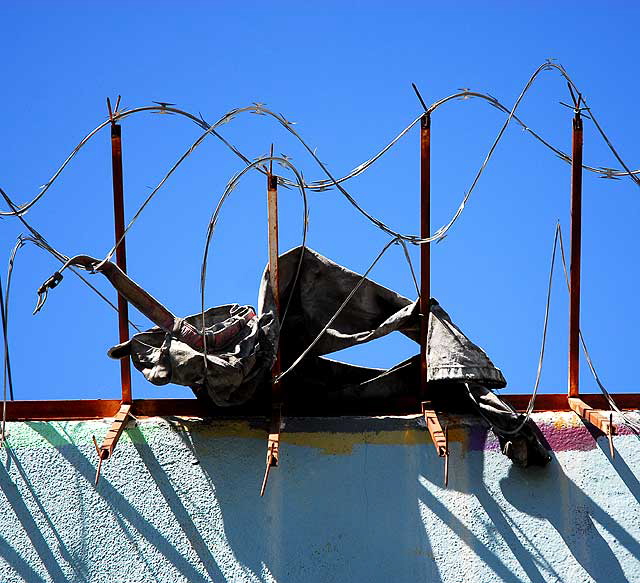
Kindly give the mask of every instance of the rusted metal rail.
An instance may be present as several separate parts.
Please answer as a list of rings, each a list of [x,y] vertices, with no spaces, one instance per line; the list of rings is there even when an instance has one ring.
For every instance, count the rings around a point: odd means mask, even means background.
[[[580,417],[595,426],[606,435],[609,443],[610,455],[615,458],[615,451],[613,445],[613,435],[616,434],[616,429],[613,423],[613,413],[595,409],[586,404],[582,399],[575,397],[568,397],[569,407]]]
[[[99,481],[100,473],[103,461],[110,458],[128,422],[132,405],[129,403],[123,403],[116,414],[111,426],[106,435],[102,445],[99,448],[95,436],[93,439],[98,457],[98,464],[96,472],[95,483],[97,485]]]
[[[430,243],[420,245],[420,400],[424,401],[427,397],[428,367],[428,333],[430,309]],[[427,239],[430,235],[430,154],[431,132],[431,114],[425,113],[421,120],[420,140],[421,204],[421,237]]]
[[[438,418],[437,414],[428,400],[422,403],[422,414],[424,417],[425,424],[428,430],[439,457],[444,458],[444,487],[448,486],[449,451],[448,444],[448,426],[443,429]]]
[[[7,402],[7,421],[91,420],[115,417],[121,406],[121,399],[87,399],[83,400],[31,400]],[[129,413],[137,418],[160,416],[176,416],[206,418],[240,418],[269,416],[269,409],[256,404],[234,408],[213,408],[194,398],[166,398],[162,399],[134,399]],[[386,415],[402,416],[416,414],[414,397],[404,398],[382,399],[378,402],[361,402],[334,404],[310,403],[288,404],[287,415],[303,417],[373,416]],[[554,412],[571,411],[566,393],[538,394],[533,412],[550,411]],[[617,393],[616,400],[618,406],[625,410],[640,410],[640,393]],[[529,394],[517,394],[509,395],[502,393],[501,398],[519,411],[525,411],[530,398]],[[594,409],[604,409],[608,405],[602,394],[583,394],[582,398],[587,400]]]
[[[273,406],[269,431],[267,449],[266,467],[260,492],[260,496],[263,497],[267,485],[270,472],[272,467],[277,467],[279,463],[279,452],[281,425],[281,405],[279,404]]]
[[[111,125],[111,146],[114,218],[116,253],[116,264],[125,275],[127,270],[125,239],[124,199],[121,126],[116,123],[110,101],[107,97],[107,103]],[[131,363],[129,358],[121,358],[120,362],[121,380],[121,400],[119,408],[101,446],[99,446],[95,437],[93,439],[98,457],[98,462],[95,481],[97,487],[103,462],[110,458],[129,419],[132,404],[131,375]],[[118,293],[118,314],[119,342],[123,343],[129,340],[128,315],[128,302],[122,295]],[[117,113],[120,101],[118,97],[115,107]]]

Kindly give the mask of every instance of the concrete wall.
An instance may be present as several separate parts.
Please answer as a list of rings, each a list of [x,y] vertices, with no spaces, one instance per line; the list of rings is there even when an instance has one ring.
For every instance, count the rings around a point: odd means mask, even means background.
[[[442,488],[443,466],[416,418],[357,419],[289,419],[283,437],[281,467],[273,470],[264,499],[258,496],[265,460],[265,429],[255,422],[218,421],[210,423],[169,419],[141,420],[122,437],[113,459],[106,462],[98,489],[93,486],[96,456],[91,437],[104,438],[109,422],[34,422],[9,424],[11,448],[0,452],[0,581],[171,582],[241,581],[262,582],[483,582],[640,582],[640,440],[626,433],[615,438],[616,458],[610,460],[606,439],[593,437],[573,414],[542,414],[534,416],[553,449],[553,462],[545,469],[518,470],[498,452],[496,440],[479,424],[466,419],[452,419],[450,488]]]

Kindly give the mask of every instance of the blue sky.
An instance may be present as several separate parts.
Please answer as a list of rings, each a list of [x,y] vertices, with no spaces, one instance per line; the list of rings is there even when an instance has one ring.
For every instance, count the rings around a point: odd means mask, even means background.
[[[534,69],[548,57],[556,57],[580,87],[613,143],[632,168],[640,166],[637,139],[637,23],[640,10],[634,3],[552,2],[324,2],[320,3],[112,2],[4,2],[0,7],[3,90],[0,96],[0,184],[16,202],[30,201],[79,141],[106,118],[105,98],[120,95],[125,109],[167,100],[212,122],[233,108],[259,101],[287,116],[335,175],[343,175],[375,153],[421,112],[410,83],[416,82],[429,104],[464,87],[492,94],[510,108]],[[515,126],[509,128],[462,216],[444,241],[433,248],[432,293],[469,337],[483,347],[506,376],[510,393],[529,393],[534,383],[541,334],[551,246],[557,218],[569,238],[569,166]],[[36,248],[24,247],[16,260],[10,309],[10,334],[16,398],[105,398],[119,395],[119,363],[106,358],[106,349],[117,342],[117,316],[70,274],[52,293],[42,313],[31,316],[38,286],[57,268],[55,261]],[[601,376],[612,392],[634,391],[635,333],[640,321],[637,309],[639,189],[629,180],[611,181],[584,174],[584,204],[582,328]],[[199,310],[199,272],[207,221],[227,181],[243,164],[219,142],[210,138],[181,166],[138,221],[127,241],[130,274],[177,314],[188,315]],[[105,255],[113,243],[109,129],[90,141],[26,218],[65,254]],[[214,239],[207,286],[207,304],[256,303],[258,280],[267,259],[264,179],[250,173],[231,196]],[[448,222],[506,117],[480,100],[456,100],[433,114],[432,229]],[[126,211],[129,216],[201,131],[180,117],[141,114],[123,121]],[[417,127],[365,174],[347,183],[348,190],[364,207],[401,232],[419,232],[419,156]],[[309,245],[353,270],[364,271],[388,239],[358,215],[335,190],[310,194]],[[570,151],[571,112],[558,103],[569,99],[565,81],[555,72],[544,72],[522,103],[519,114],[526,124],[562,150]],[[244,115],[220,130],[251,159],[267,152],[273,141],[276,152],[290,155],[309,181],[325,177],[290,135],[264,116]],[[567,294],[557,270],[541,391],[565,392],[567,380]],[[415,352],[416,346],[398,334],[342,355],[353,362],[387,367]],[[412,297],[412,282],[400,249],[394,246],[372,273],[374,279]],[[300,242],[300,196],[293,191],[281,191],[281,246],[284,250]],[[589,121],[585,121],[585,162],[595,166],[618,166]],[[134,397],[189,396],[189,389],[151,386],[134,370]],[[23,225],[13,218],[0,224],[0,261],[4,264]],[[585,391],[596,390],[583,361],[582,385]],[[98,275],[91,280],[113,298],[115,295]],[[131,320],[147,325],[135,312]]]

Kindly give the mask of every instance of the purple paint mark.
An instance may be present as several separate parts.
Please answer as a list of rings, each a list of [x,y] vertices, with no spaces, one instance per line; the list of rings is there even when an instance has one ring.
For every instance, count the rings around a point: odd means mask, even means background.
[[[500,447],[499,442],[494,433],[481,426],[474,425],[470,429],[469,450],[474,451],[500,451]]]
[[[538,423],[539,428],[553,451],[589,451],[598,448],[596,439],[607,439],[604,435],[594,435],[583,425],[576,426],[560,427],[552,423]],[[480,426],[471,426],[468,445],[469,451],[500,451],[500,446],[497,437],[491,432]],[[625,425],[619,425],[616,429],[616,436],[627,435],[633,435],[633,431]]]
[[[589,451],[597,448],[596,440],[585,427],[568,427],[558,428],[552,425],[545,425],[540,428],[550,446],[553,451]]]

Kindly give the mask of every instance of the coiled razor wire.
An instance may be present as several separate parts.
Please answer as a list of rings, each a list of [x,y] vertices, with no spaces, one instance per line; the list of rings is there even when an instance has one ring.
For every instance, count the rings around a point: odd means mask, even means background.
[[[18,214],[17,217],[32,234],[32,236],[19,235],[18,240],[12,251],[9,262],[8,272],[7,291],[5,300],[8,304],[9,298],[10,284],[15,258],[18,250],[27,242],[31,243],[49,253],[61,263],[66,269],[69,257],[59,252],[51,245],[47,241],[22,215]],[[118,307],[112,302],[80,273],[75,267],[69,266],[69,269],[85,284],[116,312],[118,312]],[[16,208],[13,203],[0,187],[0,194],[11,207]],[[128,319],[130,325],[139,332],[141,331],[140,327]]]
[[[204,378],[206,379],[208,365],[205,320],[205,292],[207,267],[210,245],[224,203],[246,173],[255,168],[266,168],[266,164],[275,162],[288,169],[293,173],[303,201],[302,236],[301,251],[289,297],[283,315],[279,316],[280,326],[284,323],[300,273],[303,261],[308,231],[308,225],[309,211],[303,176],[287,157],[269,155],[260,157],[247,165],[232,177],[219,200],[208,224],[205,245],[201,267],[200,287],[201,295],[201,331],[203,342]]]
[[[7,438],[6,429],[7,403],[7,395],[8,369],[7,364],[9,361],[6,320],[4,297],[1,278],[0,279],[0,314],[2,326],[4,346],[4,353],[3,360],[4,364],[3,369],[3,395],[2,420],[0,430],[0,447],[4,446]],[[11,400],[13,400],[13,392],[11,386]]]
[[[26,204],[16,206],[2,190],[2,194],[12,210],[0,212],[0,216],[18,216],[34,235],[38,244],[62,261],[67,258],[50,246],[43,237],[27,224],[22,216],[40,200],[71,160],[89,140],[103,128],[136,113],[147,111],[155,113],[171,113],[184,116],[206,130],[173,166],[143,203],[127,226],[125,233],[131,228],[144,209],[181,163],[210,135],[214,135],[220,140],[247,164],[241,175],[251,168],[256,168],[261,172],[266,172],[262,165],[251,161],[216,131],[219,126],[230,121],[237,115],[246,112],[271,116],[296,137],[327,176],[326,180],[305,183],[295,171],[297,184],[285,179],[280,179],[281,184],[288,187],[295,186],[305,189],[320,191],[335,186],[358,211],[376,226],[393,237],[382,253],[394,242],[402,242],[407,256],[405,242],[419,245],[441,240],[460,217],[470,197],[510,122],[514,120],[525,130],[565,161],[570,162],[571,158],[542,138],[522,122],[516,115],[516,110],[536,79],[543,71],[555,69],[568,81],[569,87],[580,93],[577,87],[562,66],[548,60],[536,69],[521,92],[513,107],[509,110],[492,96],[466,90],[447,97],[433,104],[420,116],[413,121],[376,155],[360,165],[344,177],[337,179],[331,174],[327,167],[293,127],[293,122],[259,104],[232,110],[226,114],[213,125],[209,125],[203,118],[164,104],[114,112],[112,116],[87,135],[75,148],[48,182],[42,188],[40,193]],[[481,98],[508,115],[457,210],[449,222],[438,229],[433,236],[426,238],[398,233],[366,211],[346,190],[341,183],[362,173],[392,147],[425,115],[429,115],[439,107],[455,98],[467,99],[471,97]],[[628,175],[640,187],[639,170],[631,170],[619,154],[607,136],[583,96],[585,107],[598,131],[613,154],[623,167],[624,171],[608,168],[595,168],[584,164],[583,169],[611,178]],[[213,229],[210,223],[202,269],[201,288],[204,297],[204,277],[206,273],[206,258]],[[104,259],[109,260],[122,240],[124,234]],[[417,281],[409,258],[409,262],[416,285]],[[305,213],[304,238],[306,233],[307,218]],[[219,206],[229,193],[225,192]],[[306,210],[306,195],[303,195],[305,203]],[[238,183],[232,179],[231,184]]]
[[[426,115],[429,115],[440,106],[454,98],[481,97],[502,111],[509,111],[508,118],[499,133],[468,191],[450,222],[438,229],[432,237],[422,238],[412,235],[403,235],[396,232],[363,209],[351,195],[342,187],[340,183],[361,173],[389,149],[418,122],[421,116],[415,120],[378,154],[341,179],[334,178],[325,165],[317,156],[315,152],[293,128],[293,122],[259,104],[232,110],[226,114],[212,126],[199,117],[179,109],[166,105],[142,107],[118,112],[85,137],[69,156],[49,182],[44,185],[42,191],[31,201],[10,212],[0,212],[0,216],[25,213],[41,198],[68,163],[87,142],[91,137],[108,124],[142,111],[150,111],[158,113],[173,113],[185,116],[205,129],[205,133],[173,167],[143,205],[143,208],[175,169],[204,139],[208,135],[215,135],[247,164],[248,158],[215,131],[217,127],[230,121],[239,114],[247,112],[271,116],[296,137],[328,177],[328,180],[318,181],[304,186],[311,190],[324,190],[334,185],[357,210],[375,225],[392,236],[399,237],[415,244],[421,244],[442,239],[459,217],[503,134],[512,119],[516,119],[515,113],[519,104],[536,79],[543,71],[557,69],[575,91],[579,91],[561,65],[546,61],[534,72],[511,110],[508,110],[492,96],[466,91],[452,95],[437,102],[428,108]],[[601,174],[605,177],[612,178],[619,176],[628,175],[640,186],[640,179],[636,175],[640,170],[630,170],[612,144],[583,98],[585,109],[589,111],[597,129],[616,158],[624,166],[625,172],[609,168],[597,168],[585,166],[587,170]],[[518,119],[518,123],[568,163],[571,158],[545,141]],[[284,180],[283,185],[292,186],[292,182]],[[114,253],[113,249],[107,258]]]
[[[13,269],[16,255],[18,251],[24,244],[24,240],[21,234],[11,252],[8,264],[6,286],[4,295],[3,310],[3,339],[5,347],[4,372],[6,382],[8,382],[10,399],[14,400],[13,384],[9,351],[8,333],[9,321],[9,301],[12,279]]]

